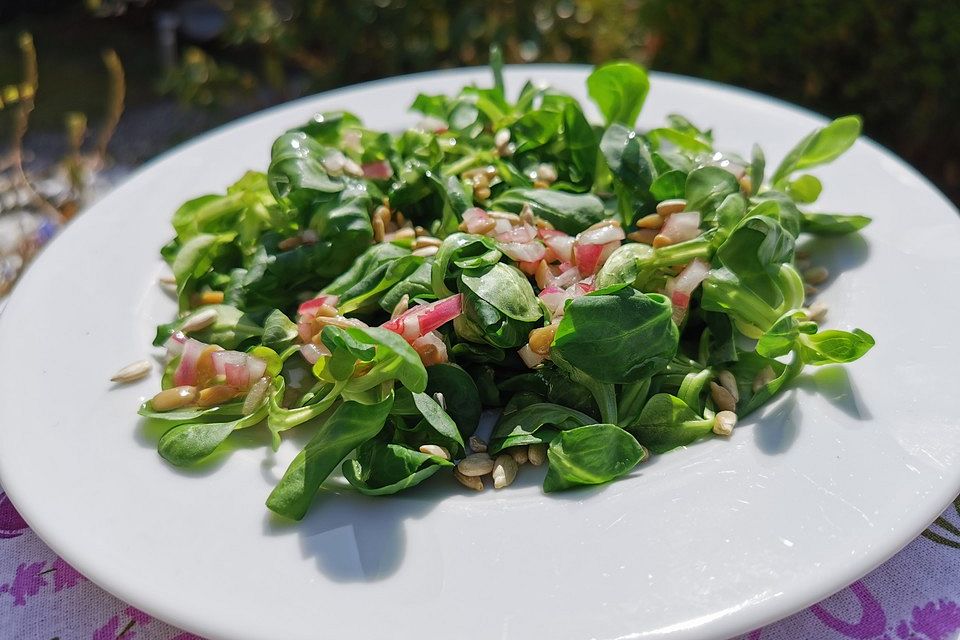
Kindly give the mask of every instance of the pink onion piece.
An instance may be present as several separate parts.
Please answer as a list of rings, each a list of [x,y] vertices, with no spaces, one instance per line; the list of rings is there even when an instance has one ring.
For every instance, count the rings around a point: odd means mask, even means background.
[[[463,214],[463,221],[467,232],[473,234],[480,234],[488,232],[493,219],[483,209],[475,207],[466,210]]]
[[[325,304],[334,307],[339,303],[339,296],[334,295],[320,294],[314,298],[306,301],[300,304],[297,311],[298,315],[308,315],[313,316],[320,307]]]
[[[180,331],[176,331],[165,341],[164,346],[167,352],[168,359],[181,355],[184,349],[184,344],[187,339],[184,333]]]
[[[543,259],[545,255],[545,246],[535,241],[533,242],[520,243],[514,242],[499,242],[498,247],[505,255],[514,260],[520,262],[537,262]]]
[[[574,284],[582,278],[582,276],[579,268],[572,266],[563,271],[563,265],[561,265],[561,273],[557,276],[553,278],[551,284],[557,287],[565,289]]]
[[[404,337],[408,342],[412,342],[459,316],[462,311],[462,295],[458,294],[435,302],[417,305],[399,316],[384,323],[381,327],[394,332]]]
[[[389,162],[385,160],[362,164],[363,177],[374,180],[385,180],[390,179],[393,175],[393,169]]]
[[[197,362],[201,352],[208,346],[204,343],[196,340],[192,338],[188,338],[184,343],[180,361],[174,373],[173,380],[174,386],[195,385],[197,381]]]
[[[572,262],[573,258],[573,250],[575,239],[571,236],[560,231],[545,229],[541,229],[539,233],[544,242],[553,252],[561,262]]]
[[[554,315],[563,309],[566,301],[572,297],[568,292],[556,286],[551,285],[540,292],[539,297],[550,312]]]
[[[229,366],[245,368],[246,362],[246,354],[236,351],[219,351],[212,354],[212,359],[215,371],[217,375],[226,375],[228,365]]]
[[[258,380],[265,375],[267,367],[266,361],[253,356],[247,355],[246,362],[246,367],[248,372],[249,380],[254,381]]]
[[[594,274],[599,265],[599,260],[604,246],[599,244],[585,244],[575,243],[574,250],[577,266],[581,274]]]
[[[244,389],[248,387],[250,382],[249,373],[245,362],[243,363],[228,362],[225,366],[225,370],[226,384],[235,388]]]
[[[319,346],[312,343],[301,345],[300,351],[306,361],[312,365],[316,364],[323,356],[330,355],[330,352],[324,347]]]
[[[672,214],[668,217],[660,232],[663,235],[669,237],[673,243],[678,243],[693,239],[700,235],[700,212],[680,212]]]
[[[533,240],[537,237],[537,229],[528,223],[523,223],[521,226],[513,227],[508,231],[497,235],[497,241],[508,243],[527,243]]]
[[[419,337],[412,342],[412,346],[419,351],[423,346],[431,345],[435,347],[437,351],[437,357],[440,362],[448,362],[448,354],[446,345],[440,334],[434,330]],[[430,364],[436,364],[435,361]]]
[[[313,339],[314,331],[314,325],[312,321],[312,317],[308,315],[301,318],[298,324],[298,334],[302,343],[308,343]]]
[[[578,244],[590,244],[603,245],[625,239],[625,233],[621,227],[613,224],[609,224],[592,228],[582,232],[578,235],[576,240]]]
[[[668,291],[673,305],[682,308],[688,307],[690,300],[692,294],[707,276],[710,270],[710,265],[702,259],[697,258],[689,263],[679,275],[670,282],[668,282]]]

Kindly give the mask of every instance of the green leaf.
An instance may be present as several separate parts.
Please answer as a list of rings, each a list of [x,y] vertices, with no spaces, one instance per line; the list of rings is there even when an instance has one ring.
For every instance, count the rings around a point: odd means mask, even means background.
[[[671,170],[659,175],[650,186],[650,194],[658,201],[682,198],[685,196],[685,187],[688,174],[680,170]]]
[[[801,231],[822,236],[837,236],[859,231],[865,227],[872,221],[869,217],[857,214],[849,215],[830,213],[803,213],[801,220]]]
[[[740,185],[736,178],[728,171],[719,167],[708,166],[694,170],[687,177],[685,188],[686,210],[701,212],[702,219],[707,220],[713,219],[716,209],[725,198],[731,194],[739,193]]]
[[[596,133],[575,101],[570,100],[563,108],[563,135],[570,158],[571,172],[571,178],[574,182],[592,185],[594,177],[596,171],[599,141]]]
[[[478,388],[472,377],[461,367],[452,363],[439,363],[427,368],[428,380],[426,392],[432,395],[438,393],[442,394],[445,401],[446,411],[456,424],[458,431],[464,439],[475,433],[482,411]]]
[[[651,397],[644,406],[636,424],[626,427],[639,442],[655,453],[662,453],[677,447],[687,445],[712,432],[713,421],[701,419],[690,406],[678,397],[665,393],[660,393]]]
[[[216,312],[216,318],[213,324],[201,330],[191,332],[191,337],[209,344],[215,344],[227,349],[234,349],[250,338],[258,337],[263,334],[263,330],[257,322],[249,315],[230,305],[208,305],[198,309],[170,324],[159,326],[153,344],[157,346],[162,346],[166,340],[194,317],[211,309]]]
[[[801,333],[814,333],[818,330],[816,324],[808,321],[803,311],[792,311],[783,316],[760,337],[756,346],[756,353],[765,358],[776,358],[787,354],[794,350],[797,341]]]
[[[517,268],[501,263],[497,263],[484,273],[477,276],[464,273],[460,279],[466,287],[510,318],[528,322],[537,320],[543,316],[532,288],[526,277]]]
[[[812,203],[818,199],[822,190],[822,183],[815,176],[808,174],[804,174],[786,184],[786,193],[797,202],[802,203]]]
[[[588,76],[587,83],[588,92],[592,100],[596,103],[604,117],[607,124],[618,123],[633,127],[641,110],[649,90],[649,81],[645,70],[638,65],[628,62],[611,62],[598,67]]]
[[[432,267],[431,280],[434,294],[438,298],[445,298],[455,294],[449,286],[455,286],[462,269],[482,269],[498,263],[503,254],[496,248],[495,240],[484,236],[461,233],[455,233],[445,238],[435,257]]]
[[[678,330],[672,319],[672,306],[668,298],[658,294],[644,294],[631,288],[625,288],[617,291],[602,290],[586,296],[575,298],[569,303],[557,330],[552,349],[571,365],[596,381],[610,383],[626,383],[638,381],[662,370],[677,352]]]
[[[759,193],[763,185],[763,181],[766,167],[765,158],[762,148],[755,143],[752,148],[751,159],[751,163],[748,170],[748,174],[751,182],[751,195]]]
[[[343,461],[342,469],[343,475],[354,488],[366,495],[376,496],[391,495],[421,483],[444,467],[452,467],[453,463],[442,458],[421,453],[396,444],[386,444],[373,439],[360,446],[356,459]]]
[[[160,439],[158,445],[158,453],[170,463],[179,466],[186,466],[199,462],[213,453],[233,431],[255,425],[263,420],[267,415],[267,406],[265,401],[258,409],[249,415],[229,422],[195,422],[178,425],[167,431]]]
[[[826,330],[810,335],[803,335],[799,338],[801,346],[801,357],[805,363],[817,366],[827,364],[853,362],[867,353],[875,344],[875,340],[871,335],[860,329],[855,329],[851,332],[836,330]]]
[[[528,279],[517,268],[498,262],[479,276],[467,271],[461,276],[462,314],[454,320],[454,327],[458,336],[476,342],[486,342],[496,347],[507,348],[515,347],[525,342],[529,333],[542,318],[542,311]]]
[[[456,457],[463,453],[464,443],[456,424],[443,408],[429,395],[425,393],[414,393],[413,398],[415,405],[427,422],[441,439],[423,444],[438,444],[445,445],[453,442],[456,446],[450,448],[451,454]]]
[[[647,144],[637,132],[619,124],[613,124],[605,131],[601,139],[600,148],[607,165],[619,185],[636,199],[648,200],[652,184],[658,175]]]
[[[537,434],[542,427],[549,426],[559,430],[566,430],[594,423],[594,418],[577,410],[556,404],[537,402],[512,412],[504,411],[492,433],[488,450],[493,455],[507,447],[544,442]]]
[[[293,343],[298,337],[298,330],[297,325],[290,320],[285,314],[278,310],[274,310],[267,317],[264,323],[263,332],[261,339],[262,344],[278,352],[282,351]]]
[[[516,153],[524,153],[541,147],[551,142],[559,133],[562,119],[562,113],[540,110],[527,112],[514,122],[511,128],[513,133],[512,137],[516,145]]]
[[[648,455],[647,451],[627,432],[613,424],[593,424],[561,432],[550,444],[548,451],[549,464],[543,487],[544,492],[558,491],[581,485],[594,485],[608,482],[628,473]]]
[[[292,462],[266,501],[267,507],[279,515],[296,520],[303,518],[321,485],[346,456],[357,447],[373,437],[381,430],[392,405],[393,395],[377,403],[368,405],[350,401],[343,402],[322,425],[314,436]]]
[[[569,234],[574,235],[607,217],[601,200],[591,193],[575,194],[549,189],[511,189],[498,196],[491,205],[492,209],[502,210],[519,213],[525,205],[529,205],[534,215],[547,221],[557,229]]]
[[[795,171],[829,163],[841,155],[852,146],[861,133],[862,125],[861,119],[856,116],[844,116],[813,132],[800,141],[785,157],[773,174],[771,181],[776,186]]]

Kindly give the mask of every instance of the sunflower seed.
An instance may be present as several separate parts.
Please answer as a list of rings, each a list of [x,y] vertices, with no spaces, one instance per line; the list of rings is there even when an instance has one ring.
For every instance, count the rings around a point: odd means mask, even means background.
[[[662,216],[667,216],[676,213],[681,212],[685,209],[687,202],[683,199],[672,199],[668,200],[665,200],[659,203],[656,208],[656,212]]]
[[[121,383],[127,383],[142,379],[149,373],[152,367],[151,362],[147,360],[140,360],[124,367],[118,371],[111,377],[111,381]]]
[[[713,431],[716,435],[726,436],[731,435],[738,419],[737,414],[731,411],[725,411],[727,410],[718,412],[714,418]]]
[[[828,309],[827,305],[824,303],[819,301],[813,303],[806,311],[807,318],[811,321],[819,323],[825,319]]]
[[[542,443],[538,443],[529,445],[527,454],[530,463],[535,466],[540,466],[547,460],[547,446]]]
[[[180,330],[185,333],[199,331],[208,327],[214,324],[218,315],[216,309],[204,309],[188,317],[185,323],[181,326]]]
[[[501,454],[494,462],[494,466],[492,472],[492,476],[495,489],[503,488],[512,484],[516,477],[518,469],[518,464],[510,454]]]
[[[736,401],[731,393],[725,387],[720,385],[715,382],[710,381],[711,397],[717,408],[723,411],[732,411],[736,409]]]
[[[455,469],[453,473],[454,477],[463,485],[476,491],[483,491],[484,488],[482,479],[478,476],[467,476]]]
[[[468,476],[482,476],[488,474],[493,470],[494,462],[492,458],[486,453],[474,453],[461,460],[456,469],[463,475]]]
[[[523,465],[529,461],[529,452],[527,446],[519,446],[508,449],[507,451],[513,458],[517,465]]]
[[[659,229],[663,224],[664,220],[659,214],[655,213],[644,216],[636,222],[636,227],[644,229]]]
[[[804,280],[808,283],[815,286],[824,283],[829,277],[829,270],[822,266],[815,266],[804,271],[803,276]]]
[[[160,412],[165,412],[184,407],[191,404],[196,400],[198,391],[196,387],[192,386],[180,386],[164,390],[155,395],[150,401],[150,408],[155,411]]]
[[[477,453],[482,453],[487,451],[488,447],[487,443],[475,435],[470,437],[469,442],[469,446],[471,450]]]
[[[733,397],[735,402],[739,402],[739,391],[736,379],[730,371],[724,370],[718,374],[718,379],[720,383]]]
[[[448,460],[452,459],[449,452],[446,448],[436,445],[430,444],[426,444],[419,447],[419,451],[424,454],[439,457]]]
[[[424,246],[413,251],[410,253],[414,256],[423,257],[431,257],[436,255],[439,251],[439,247],[435,246]]]

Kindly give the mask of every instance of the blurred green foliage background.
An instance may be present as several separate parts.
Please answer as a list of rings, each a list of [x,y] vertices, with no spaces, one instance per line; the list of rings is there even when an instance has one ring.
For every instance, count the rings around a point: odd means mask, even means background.
[[[489,43],[501,42],[508,62],[597,62],[626,57],[654,68],[738,85],[789,100],[830,116],[856,112],[864,116],[866,133],[916,165],[956,202],[960,202],[960,2],[937,0],[880,1],[671,0],[538,0],[357,0],[336,2],[313,0],[7,0],[0,1],[0,86],[17,80],[16,33],[26,29],[34,33],[40,60],[40,86],[33,128],[57,127],[65,110],[81,110],[94,119],[101,106],[105,83],[98,51],[115,47],[128,70],[128,110],[175,99],[184,114],[206,113],[195,128],[202,128],[262,106],[336,86],[421,70],[485,63]],[[157,127],[156,152],[196,130],[173,132]]]

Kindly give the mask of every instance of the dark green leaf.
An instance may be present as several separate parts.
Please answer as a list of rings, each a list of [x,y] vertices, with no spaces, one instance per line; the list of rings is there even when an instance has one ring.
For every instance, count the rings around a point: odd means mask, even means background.
[[[550,444],[548,451],[549,466],[543,487],[545,492],[559,491],[580,485],[592,485],[605,483],[628,473],[649,454],[628,432],[612,424],[593,424],[561,432]]]

